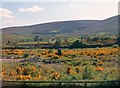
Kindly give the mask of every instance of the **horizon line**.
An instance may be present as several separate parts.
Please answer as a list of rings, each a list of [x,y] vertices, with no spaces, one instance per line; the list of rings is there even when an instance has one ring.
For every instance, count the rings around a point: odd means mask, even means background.
[[[0,30],[2,29],[16,27],[22,27],[26,26],[24,27],[31,26],[39,25],[53,23],[57,22],[61,22],[74,21],[103,21],[113,17],[119,16],[119,14],[117,15],[111,16],[102,20],[95,19],[97,20],[93,19],[94,20],[90,19],[86,20],[88,19],[83,20],[85,19],[81,20],[77,20],[73,19],[74,20],[70,19],[72,20],[62,20],[50,21],[38,23],[29,24],[21,25],[15,25],[11,26],[1,27]]]

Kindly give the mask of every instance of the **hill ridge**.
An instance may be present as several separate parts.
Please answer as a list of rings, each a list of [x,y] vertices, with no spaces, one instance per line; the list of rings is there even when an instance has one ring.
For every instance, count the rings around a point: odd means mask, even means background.
[[[104,20],[75,20],[59,21],[51,22],[32,25],[24,26],[20,26],[12,27],[2,28],[3,35],[4,34],[25,34],[40,33],[44,33],[48,34],[52,32],[52,31],[56,31],[56,33],[71,33],[88,34],[102,32],[108,32],[113,33],[118,32],[115,30],[119,29],[117,27],[118,22],[117,18],[118,20],[118,16],[113,16],[115,17],[108,18]]]

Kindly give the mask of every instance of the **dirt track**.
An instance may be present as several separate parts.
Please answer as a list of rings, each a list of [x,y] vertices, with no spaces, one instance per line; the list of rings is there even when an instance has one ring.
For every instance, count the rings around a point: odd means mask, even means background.
[[[24,59],[0,59],[0,62],[11,62],[9,63],[14,62],[18,62]]]

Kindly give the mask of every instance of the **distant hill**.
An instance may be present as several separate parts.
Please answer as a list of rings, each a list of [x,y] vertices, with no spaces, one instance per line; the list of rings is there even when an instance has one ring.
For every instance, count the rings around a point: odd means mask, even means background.
[[[95,33],[103,32],[108,33],[118,33],[118,20],[119,22],[118,17],[119,16],[115,16],[104,20],[97,24],[91,27],[85,29],[80,32],[83,33],[88,34]]]
[[[40,24],[27,26],[23,26],[13,27],[3,28],[2,31],[3,34],[37,34],[35,33],[40,34],[38,33],[43,34],[59,33],[73,33],[86,34],[97,33],[102,32],[113,33],[117,33],[118,31],[118,16],[116,16],[103,20],[81,20],[67,21],[53,22]]]

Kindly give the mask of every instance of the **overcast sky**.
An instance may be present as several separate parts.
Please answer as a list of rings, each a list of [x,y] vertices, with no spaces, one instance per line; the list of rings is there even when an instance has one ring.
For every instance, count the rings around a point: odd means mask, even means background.
[[[46,0],[46,2],[38,2],[37,0],[33,2],[25,2],[21,2],[18,0],[20,2],[12,2],[8,0],[4,0],[3,2],[2,0],[2,5],[0,8],[0,19],[2,19],[2,27],[14,26],[23,25],[30,25],[42,23],[57,21],[75,20],[102,20],[113,16],[118,15],[118,1],[120,0],[86,0],[82,0],[71,2],[67,0],[65,2],[65,0],[60,2],[60,0],[59,1],[59,2],[52,0],[51,2]]]

